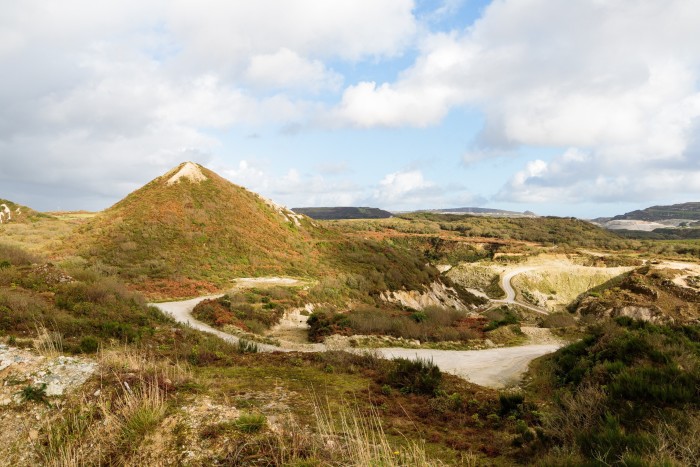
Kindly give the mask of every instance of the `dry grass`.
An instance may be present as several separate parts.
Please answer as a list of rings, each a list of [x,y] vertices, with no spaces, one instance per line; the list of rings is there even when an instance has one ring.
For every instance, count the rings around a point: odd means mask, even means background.
[[[690,416],[684,429],[679,429],[679,427],[666,423],[661,423],[657,428],[656,437],[658,441],[657,452],[652,464],[656,465],[660,465],[671,459],[677,460],[678,465],[700,465],[700,435],[700,416],[696,414]]]
[[[30,223],[24,223],[4,224],[0,229],[0,233],[4,243],[13,246],[18,247],[33,254],[46,255],[55,258],[58,252],[63,249],[63,242],[65,238],[73,232],[75,228],[85,221],[81,219],[65,219],[46,218]]]
[[[166,393],[160,386],[160,381],[143,379],[134,385],[125,381],[121,382],[121,387],[113,391],[106,391],[95,400],[84,399],[81,404],[72,409],[61,412],[58,417],[50,420],[44,428],[47,435],[46,443],[40,451],[42,465],[61,467],[69,467],[87,465],[130,465],[129,459],[137,454],[144,439],[160,425],[165,416],[167,407]]]
[[[315,406],[315,414],[317,422],[317,449],[322,453],[322,457],[329,457],[333,459],[347,459],[347,465],[360,466],[380,465],[385,466],[432,466],[443,465],[442,462],[428,459],[424,448],[415,442],[406,440],[402,448],[390,442],[383,429],[379,414],[373,411],[368,415],[363,415],[344,407],[334,412],[327,403],[324,407],[318,402]]]
[[[138,375],[138,379],[157,381],[159,385],[165,389],[178,386],[192,380],[193,376],[191,367],[185,362],[171,362],[167,360],[157,358],[143,349],[125,346],[120,348],[104,350],[100,353],[99,360],[102,371],[104,377],[123,374]]]
[[[581,433],[589,431],[598,424],[605,406],[606,394],[599,387],[592,385],[584,385],[575,393],[565,392],[552,412],[545,419],[545,426],[551,433],[555,433],[557,437],[563,441],[565,446],[574,447],[577,443],[577,436]]]
[[[34,345],[38,353],[48,358],[53,358],[57,357],[63,353],[63,346],[62,335],[58,332],[49,330],[42,324],[35,324],[35,327],[37,335]]]

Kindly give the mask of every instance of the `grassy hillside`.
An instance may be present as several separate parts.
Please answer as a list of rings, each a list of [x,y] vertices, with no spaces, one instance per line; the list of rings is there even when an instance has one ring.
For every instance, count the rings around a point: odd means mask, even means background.
[[[384,242],[350,239],[335,231],[316,225],[309,219],[282,208],[196,164],[188,163],[179,166],[134,192],[118,203],[81,225],[68,241],[78,254],[105,271],[118,274],[139,289],[155,297],[193,296],[225,286],[235,277],[274,275],[329,277],[327,294],[349,295],[375,295],[389,288],[419,288],[436,277],[436,272],[425,265],[417,252],[394,247]],[[195,180],[185,176],[178,178],[178,173],[197,173]]]
[[[700,202],[689,202],[687,203],[663,206],[654,206],[641,210],[632,211],[625,214],[616,216],[611,219],[615,220],[633,220],[656,221],[671,219],[677,219],[700,220]]]
[[[540,397],[552,400],[539,433],[539,443],[547,453],[540,460],[541,465],[670,465],[698,465],[700,454],[697,441],[700,430],[700,331],[699,325],[656,325],[621,317],[592,328],[589,336],[545,358],[536,367],[537,374],[533,387]]]
[[[573,218],[544,217],[534,218],[502,218],[460,215],[425,213],[414,213],[400,216],[406,220],[422,222],[426,221],[439,225],[441,230],[456,232],[465,237],[481,237],[542,243],[547,244],[610,249],[626,248],[629,244],[615,234],[587,222]]]
[[[167,288],[167,281],[198,280],[213,284],[221,284],[232,277],[249,274],[278,274],[307,275],[313,268],[310,260],[314,257],[311,232],[314,228],[308,220],[294,218],[255,194],[233,184],[201,166],[196,166],[204,178],[198,181],[183,177],[170,184],[169,179],[181,171],[186,164],[182,164],[169,172],[154,180],[83,225],[71,241],[78,245],[78,252],[93,262],[102,262],[132,282],[141,283],[146,290],[151,286]]]
[[[34,222],[41,219],[52,218],[49,215],[37,212],[30,208],[13,202],[9,200],[0,198],[0,224],[17,223],[23,223]]]
[[[392,213],[377,208],[365,207],[309,207],[305,208],[293,208],[292,210],[298,214],[302,214],[314,219],[323,220],[352,219],[367,219],[388,218],[392,217]]]

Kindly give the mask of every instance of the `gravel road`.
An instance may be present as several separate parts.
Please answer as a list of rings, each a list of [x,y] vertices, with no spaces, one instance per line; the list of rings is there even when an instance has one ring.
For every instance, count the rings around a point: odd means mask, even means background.
[[[500,388],[516,384],[527,369],[529,362],[538,357],[554,351],[561,346],[557,344],[544,344],[470,351],[392,348],[370,349],[385,358],[418,358],[432,360],[443,371],[456,375],[476,384],[494,388]],[[205,299],[218,297],[222,295],[209,295],[188,300],[171,302],[153,303],[152,305],[173,317],[176,321],[190,326],[195,329],[213,334],[231,343],[237,343],[239,338],[214,328],[192,317],[191,313],[196,304]],[[258,343],[259,350],[265,352],[281,352],[298,351],[298,348],[279,347]],[[322,351],[327,350],[323,344],[317,344],[305,351]],[[360,349],[347,349],[351,351],[363,351]],[[265,285],[271,282],[267,279]],[[248,280],[246,286],[252,281]]]

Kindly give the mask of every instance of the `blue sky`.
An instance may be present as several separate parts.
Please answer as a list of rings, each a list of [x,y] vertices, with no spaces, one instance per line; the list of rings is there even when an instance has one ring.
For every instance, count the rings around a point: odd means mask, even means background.
[[[0,1],[0,67],[11,72],[0,74],[0,196],[41,210],[102,209],[184,160],[197,161],[235,182],[288,206],[369,205],[395,210],[468,206],[483,206],[566,216],[593,217],[616,214],[651,205],[700,200],[700,93],[698,89],[700,66],[700,4],[685,1],[513,0],[336,0],[230,2],[222,0],[128,0],[102,3],[74,0],[53,4],[40,0]]]

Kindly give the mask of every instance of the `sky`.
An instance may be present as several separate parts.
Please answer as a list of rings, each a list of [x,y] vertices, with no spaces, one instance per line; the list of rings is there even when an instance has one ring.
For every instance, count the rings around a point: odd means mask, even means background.
[[[128,0],[96,2],[92,0],[0,0],[0,197],[40,210],[102,210],[183,161],[194,161],[285,206],[371,206],[394,210],[479,206],[585,218],[613,215],[652,205],[700,200],[700,2],[693,0],[255,0]]]

